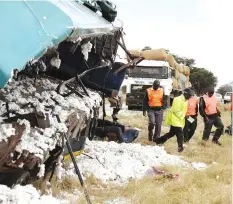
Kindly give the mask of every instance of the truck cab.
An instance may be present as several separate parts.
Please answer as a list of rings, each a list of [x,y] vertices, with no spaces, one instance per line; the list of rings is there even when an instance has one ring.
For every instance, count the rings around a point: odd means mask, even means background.
[[[160,80],[160,84],[164,89],[165,95],[169,96],[172,90],[172,71],[167,62],[161,61],[145,60],[141,62],[133,69],[128,71],[124,83],[126,86],[126,106],[127,104],[129,110],[136,109],[140,109],[141,111],[143,104],[143,100],[145,93],[146,89],[152,86],[153,82],[156,80]]]
[[[231,100],[231,96],[232,92],[226,92],[226,94],[224,96],[224,104],[229,103]]]

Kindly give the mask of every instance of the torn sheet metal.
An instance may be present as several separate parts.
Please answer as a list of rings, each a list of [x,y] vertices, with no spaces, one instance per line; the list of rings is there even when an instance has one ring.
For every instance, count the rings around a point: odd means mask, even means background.
[[[36,1],[20,0],[18,1],[0,1],[0,22],[1,28],[0,51],[0,88],[3,88],[12,75],[14,69],[21,70],[30,59],[31,59],[40,57],[49,46],[54,46],[58,44],[69,37],[71,40],[80,39],[79,37],[85,35],[105,33],[117,29],[114,25],[110,23],[78,2],[71,0],[66,0],[58,1],[50,0]]]

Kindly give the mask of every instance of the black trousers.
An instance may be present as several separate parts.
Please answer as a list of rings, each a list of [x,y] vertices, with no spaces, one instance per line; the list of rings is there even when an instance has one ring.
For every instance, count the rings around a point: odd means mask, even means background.
[[[195,120],[192,123],[190,122],[186,119],[185,120],[185,127],[183,128],[184,138],[184,142],[188,142],[191,139],[195,132],[197,125],[197,117],[195,116],[189,116],[191,117]]]
[[[122,135],[123,135],[122,130],[120,127],[114,126],[105,126],[104,128],[100,127],[97,127],[95,133],[96,136],[98,136],[103,139],[106,137],[110,140],[108,141],[115,141],[121,143],[124,141]]]
[[[115,123],[111,121],[106,120],[98,119],[98,127],[96,128],[95,135],[101,138],[109,137],[107,138],[111,141],[116,141],[120,143],[123,142],[123,132],[125,132],[125,126],[120,124],[121,123]]]
[[[214,134],[213,139],[214,141],[218,140],[223,132],[224,128],[224,126],[220,117],[216,115],[212,115],[208,116],[209,120],[208,121],[204,119],[204,125],[205,123],[203,134],[203,138],[201,139],[206,140],[208,140],[210,135],[213,124],[216,128],[216,130]]]
[[[177,139],[178,147],[183,147],[183,129],[181,127],[177,127],[171,126],[170,129],[170,131],[163,136],[159,138],[156,138],[155,142],[158,144],[162,144],[166,142],[169,139],[176,135]]]

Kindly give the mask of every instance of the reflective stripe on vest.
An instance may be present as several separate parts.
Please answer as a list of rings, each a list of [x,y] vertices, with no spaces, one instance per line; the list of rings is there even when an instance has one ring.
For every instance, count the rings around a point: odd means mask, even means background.
[[[163,90],[164,89],[160,88],[156,90],[153,89],[153,88],[149,88],[147,89],[148,97],[148,103],[150,107],[161,107],[163,104]]]
[[[214,95],[211,97],[210,97],[206,95],[203,97],[203,98],[205,102],[206,107],[205,110],[206,114],[209,115],[216,114],[217,112],[217,99]]]
[[[186,115],[188,116],[192,116],[196,115],[196,111],[197,101],[194,97],[191,97],[188,101],[188,107]]]

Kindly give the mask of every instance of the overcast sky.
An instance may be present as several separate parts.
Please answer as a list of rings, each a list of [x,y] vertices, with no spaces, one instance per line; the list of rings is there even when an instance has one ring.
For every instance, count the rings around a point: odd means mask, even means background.
[[[229,74],[233,71],[233,54],[232,50],[233,44],[233,0],[111,0],[116,4],[118,13],[117,19],[118,18],[124,22],[124,30],[126,33],[125,40],[128,49],[133,49],[142,48],[147,45],[153,48],[165,48],[181,56],[190,57],[196,59],[196,66],[205,68],[213,72],[218,78],[218,86],[233,80],[233,74]]]

